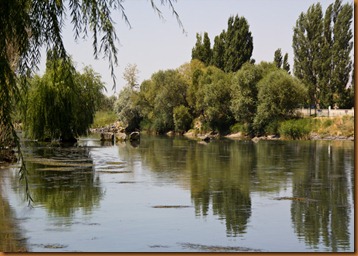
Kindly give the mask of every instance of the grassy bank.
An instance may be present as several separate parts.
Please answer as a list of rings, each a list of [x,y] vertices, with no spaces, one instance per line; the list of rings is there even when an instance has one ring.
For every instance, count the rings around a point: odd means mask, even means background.
[[[307,139],[315,137],[319,138],[338,137],[354,137],[354,116],[340,116],[338,117],[325,117],[307,118],[296,120],[291,120],[283,122],[280,125],[279,131],[280,135],[283,139]]]

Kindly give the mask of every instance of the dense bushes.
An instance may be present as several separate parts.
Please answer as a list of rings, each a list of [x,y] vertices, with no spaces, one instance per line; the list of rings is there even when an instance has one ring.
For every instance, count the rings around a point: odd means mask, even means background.
[[[256,132],[260,135],[265,133],[266,127],[271,126],[270,128],[274,130],[275,123],[295,117],[295,110],[305,99],[306,90],[299,80],[291,76],[285,70],[276,70],[269,73],[258,82],[258,96],[257,103],[258,101],[257,111],[254,120],[254,125]]]
[[[135,128],[145,129],[159,133],[164,133],[170,131],[184,132],[192,128],[194,119],[199,120],[203,131],[213,130],[222,134],[230,132],[230,127],[237,123],[241,126],[240,131],[251,136],[262,135],[266,133],[278,133],[278,122],[294,117],[294,110],[304,101],[305,89],[301,83],[286,72],[279,69],[272,63],[263,62],[257,65],[250,63],[245,63],[241,69],[236,72],[227,73],[214,66],[206,66],[196,59],[174,70],[160,71],[152,75],[151,79],[144,81],[138,91],[127,87],[120,92],[116,105],[116,110],[121,121],[126,125],[134,124]]]
[[[285,121],[281,123],[279,128],[279,132],[282,138],[287,139],[291,139],[295,140],[300,139],[308,139],[310,133],[313,128],[314,123],[312,119],[299,119],[295,120],[291,120]]]

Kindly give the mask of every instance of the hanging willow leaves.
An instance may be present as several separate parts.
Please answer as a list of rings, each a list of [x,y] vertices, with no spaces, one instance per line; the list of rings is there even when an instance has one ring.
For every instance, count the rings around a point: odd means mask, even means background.
[[[10,147],[15,144],[19,151],[19,157],[23,164],[19,141],[13,123],[12,116],[16,107],[27,105],[22,96],[26,94],[28,84],[24,78],[33,75],[41,59],[41,51],[42,47],[55,50],[65,62],[70,62],[62,39],[62,31],[66,15],[70,19],[73,26],[74,38],[92,38],[93,53],[96,58],[103,54],[108,60],[113,80],[113,88],[115,84],[114,66],[118,63],[116,44],[118,40],[114,26],[113,18],[118,12],[126,24],[130,26],[129,20],[124,9],[124,0],[70,0],[66,1],[60,0],[52,1],[30,0],[0,0],[0,149]],[[161,0],[160,5],[167,5],[177,19],[179,26],[184,28],[172,3],[177,0]],[[163,19],[162,13],[155,0],[150,0],[151,8]],[[22,163],[20,170],[20,177],[27,177],[26,169]]]
[[[26,135],[34,139],[43,140],[48,140],[75,141],[77,136],[86,135],[89,128],[93,121],[98,102],[101,98],[101,92],[105,87],[101,80],[100,76],[94,72],[91,68],[85,67],[83,75],[77,72],[70,61],[66,61],[58,56],[54,51],[49,51],[46,66],[47,66],[45,74],[41,77],[36,76],[31,82],[31,86],[28,95],[28,108],[26,112],[26,120],[25,125]]]

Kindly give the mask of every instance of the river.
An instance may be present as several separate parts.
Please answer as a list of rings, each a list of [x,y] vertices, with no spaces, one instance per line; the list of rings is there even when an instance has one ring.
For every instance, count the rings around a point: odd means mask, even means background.
[[[22,141],[26,164],[30,174],[30,190],[34,200],[33,207],[28,207],[25,197],[24,187],[19,181],[17,165],[0,169],[1,212],[6,212],[7,220],[11,220],[11,225],[0,224],[4,228],[0,233],[0,249],[7,251],[56,252],[272,252],[354,252],[354,143],[350,141],[261,141],[257,142],[223,139],[206,143],[187,139],[183,137],[151,136],[142,136],[140,143],[102,144],[97,137],[82,138],[75,146]]]

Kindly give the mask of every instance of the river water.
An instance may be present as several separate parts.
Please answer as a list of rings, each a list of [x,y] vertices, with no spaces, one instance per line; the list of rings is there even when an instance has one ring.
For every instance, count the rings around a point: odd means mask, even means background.
[[[207,143],[203,143],[181,137],[151,136],[142,136],[140,143],[103,144],[95,137],[82,138],[76,145],[70,146],[23,142],[26,164],[30,172],[30,189],[34,200],[33,207],[27,207],[23,185],[19,184],[18,168],[14,166],[0,169],[1,212],[7,212],[0,224],[0,249],[8,251],[55,252],[232,252],[236,251],[255,252],[354,252],[354,143],[350,141],[260,141],[256,143],[249,141],[236,141],[224,139]]]

